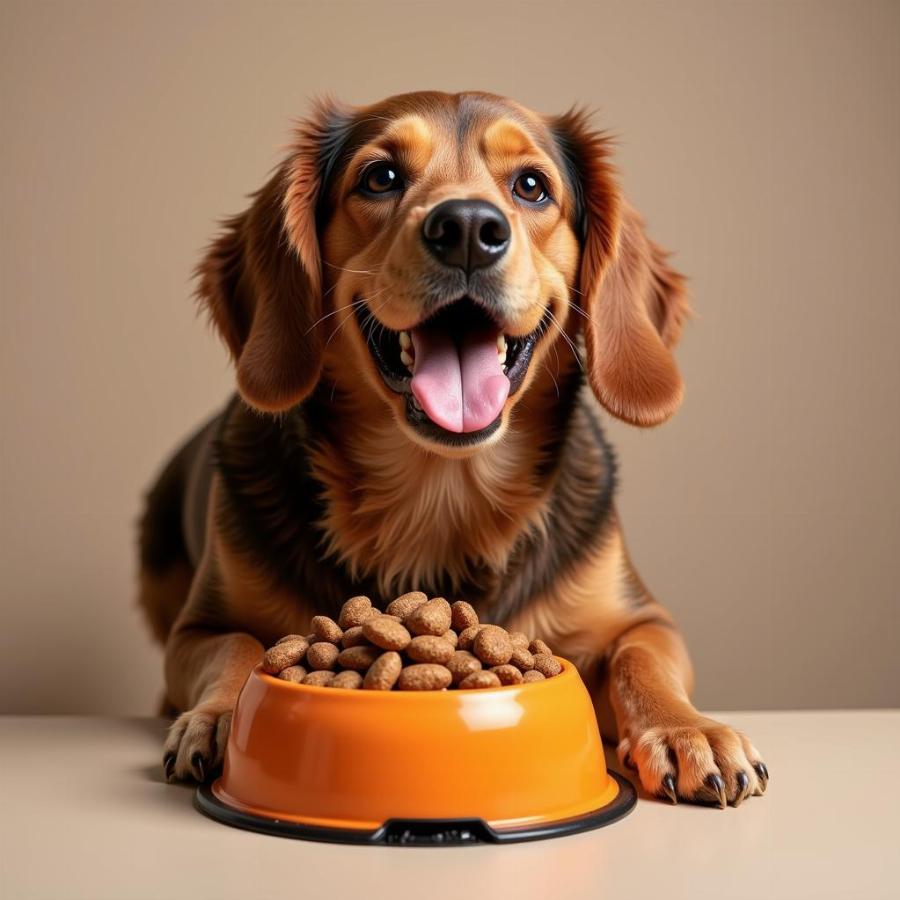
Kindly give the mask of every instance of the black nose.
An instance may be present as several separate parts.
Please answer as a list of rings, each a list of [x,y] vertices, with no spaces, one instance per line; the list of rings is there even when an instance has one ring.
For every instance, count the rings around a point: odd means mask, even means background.
[[[480,200],[447,200],[434,207],[425,219],[422,228],[423,239],[430,252],[443,264],[461,268],[469,273],[476,269],[492,265],[503,256],[510,243],[510,230],[508,221],[500,209],[488,202]]]

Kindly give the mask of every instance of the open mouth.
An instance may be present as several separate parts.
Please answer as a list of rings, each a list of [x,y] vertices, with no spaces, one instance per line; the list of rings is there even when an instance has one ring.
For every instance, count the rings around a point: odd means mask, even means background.
[[[356,315],[371,354],[385,382],[390,389],[406,397],[406,413],[408,422],[431,437],[451,444],[469,444],[485,438],[498,427],[504,403],[521,385],[530,363],[534,347],[544,327],[543,320],[531,334],[523,336],[506,335],[491,315],[482,306],[465,296],[408,331],[392,331],[378,322],[364,304],[356,304]]]

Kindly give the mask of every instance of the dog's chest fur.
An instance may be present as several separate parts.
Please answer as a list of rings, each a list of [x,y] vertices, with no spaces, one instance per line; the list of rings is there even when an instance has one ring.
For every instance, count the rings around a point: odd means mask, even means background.
[[[391,422],[367,424],[364,418],[337,433],[333,408],[325,416],[314,401],[279,421],[260,417],[235,400],[224,415],[215,452],[224,492],[219,524],[228,543],[318,611],[334,615],[346,597],[362,592],[385,601],[401,591],[419,589],[453,598],[466,597],[499,622],[550,586],[558,575],[599,539],[610,516],[614,481],[614,461],[592,414],[577,401],[578,388],[574,385],[570,404],[563,404],[558,418],[510,433],[499,446],[467,459],[447,459],[413,448]]]

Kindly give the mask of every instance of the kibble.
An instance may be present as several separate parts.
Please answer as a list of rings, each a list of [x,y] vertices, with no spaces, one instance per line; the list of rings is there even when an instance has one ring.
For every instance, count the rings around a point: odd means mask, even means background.
[[[277,677],[282,680],[294,683],[302,683],[307,674],[307,670],[303,666],[297,665],[293,665],[282,670]]]
[[[367,643],[366,639],[363,633],[363,626],[353,626],[344,631],[341,642],[343,648],[346,649],[354,646],[363,645]]]
[[[499,626],[480,622],[474,607],[466,601],[449,602],[443,597],[428,598],[423,592],[410,591],[389,602],[382,613],[367,596],[351,597],[342,607],[336,621],[325,615],[313,616],[309,635],[290,634],[280,639],[263,654],[263,671],[289,683],[353,690],[412,691],[471,690],[532,683],[559,675],[563,668],[545,642],[519,631],[509,632]]]
[[[467,628],[479,624],[478,616],[473,606],[465,601],[457,601],[451,605],[451,620],[452,628],[458,632],[462,631]]]
[[[388,651],[377,658],[365,674],[364,687],[368,689],[379,690],[391,690],[397,682],[403,667],[402,659],[398,652]]]
[[[458,687],[463,690],[492,688],[501,686],[501,682],[499,678],[495,673],[490,671],[481,670],[472,673],[462,680]]]
[[[319,642],[329,642],[333,644],[339,644],[343,635],[343,631],[339,625],[333,620],[326,616],[314,616],[311,621],[312,630]]]
[[[421,635],[412,639],[406,648],[407,655],[415,662],[422,663],[446,664],[454,654],[454,649],[451,643],[441,637],[429,635]]]
[[[286,668],[296,665],[302,660],[308,649],[309,645],[305,638],[296,636],[291,640],[280,643],[267,650],[263,658],[263,670],[270,674],[277,674]]]
[[[451,617],[450,606],[444,598],[435,598],[418,606],[404,619],[404,624],[413,635],[430,635],[439,636],[445,633],[451,626]]]
[[[447,663],[447,668],[451,672],[453,683],[458,684],[469,675],[482,669],[482,664],[480,660],[468,651],[462,650],[456,650]]]
[[[507,664],[510,660],[513,652],[513,646],[506,631],[496,626],[484,626],[477,634],[472,645],[472,651],[485,665],[496,666]]]
[[[534,669],[542,674],[546,678],[552,677],[558,674],[562,671],[561,665],[551,654],[539,653],[534,656]]]
[[[337,625],[342,629],[346,629],[355,626],[362,625],[367,619],[373,615],[373,610],[371,601],[368,597],[362,596],[358,596],[352,598],[345,602],[340,612]]]
[[[352,670],[345,670],[335,675],[333,679],[328,686],[333,688],[350,689],[360,689],[363,684],[363,677],[359,672]]]
[[[478,625],[474,625],[466,628],[458,634],[458,640],[457,649],[470,651],[475,638],[480,630],[482,626]]]
[[[370,642],[376,646],[388,651],[402,651],[410,644],[411,636],[409,632],[402,624],[391,617],[382,615],[370,618],[362,627],[364,637]]]
[[[401,670],[397,685],[400,690],[414,691],[431,690],[439,690],[449,687],[452,682],[452,675],[446,667],[435,664],[414,664]]]
[[[336,645],[328,642],[316,642],[309,647],[306,653],[306,660],[310,668],[314,670],[332,670],[336,664],[340,651]]]
[[[395,615],[399,616],[401,620],[411,613],[414,609],[428,601],[427,595],[422,592],[414,591],[402,595],[391,602],[386,608],[386,613],[390,615]]]
[[[511,664],[503,664],[491,668],[489,671],[495,675],[503,685],[520,684],[523,680],[523,673],[515,666]]]
[[[370,645],[359,645],[344,650],[340,652],[337,658],[337,662],[341,667],[364,672],[372,665],[381,653],[380,649]]]

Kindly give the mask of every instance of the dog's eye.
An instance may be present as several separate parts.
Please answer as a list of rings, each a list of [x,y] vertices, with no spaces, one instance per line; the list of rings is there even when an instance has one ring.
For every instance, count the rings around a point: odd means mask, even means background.
[[[397,191],[402,188],[402,181],[396,167],[390,162],[380,162],[369,166],[363,173],[360,186],[364,193],[381,195]]]
[[[520,199],[530,203],[539,203],[547,198],[547,191],[543,180],[540,175],[534,172],[524,172],[516,180],[513,186],[513,193]]]

